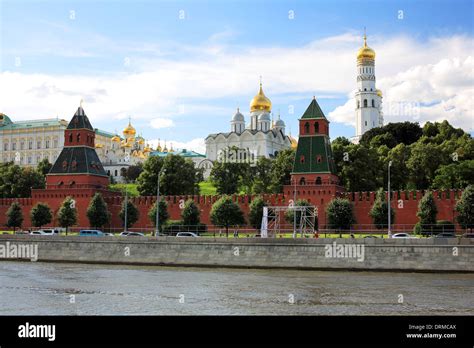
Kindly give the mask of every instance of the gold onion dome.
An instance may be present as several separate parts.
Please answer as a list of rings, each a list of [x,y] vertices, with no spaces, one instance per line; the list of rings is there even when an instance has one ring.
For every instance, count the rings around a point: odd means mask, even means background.
[[[121,138],[117,135],[116,135],[111,138],[112,142],[120,142],[121,140]]]
[[[271,111],[272,104],[269,98],[266,97],[263,91],[262,84],[261,82],[260,85],[259,91],[255,97],[252,100],[250,104],[250,112],[261,110],[263,110],[269,112]]]
[[[298,145],[298,144],[297,140],[290,135],[289,136],[289,137],[291,145],[291,149],[296,149]]]
[[[143,152],[146,153],[151,152],[151,147],[150,149],[149,144],[147,144],[144,149]]]
[[[135,136],[136,132],[135,128],[132,126],[130,120],[129,123],[127,127],[123,130],[123,135],[126,137],[131,137]]]
[[[95,148],[103,148],[103,145],[101,144],[95,144]]]
[[[376,92],[379,97],[382,97],[382,91],[379,89],[377,89]]]
[[[365,34],[364,35],[364,46],[359,49],[357,55],[357,60],[361,60],[366,59],[375,60],[375,57],[376,55],[374,50],[367,46],[367,38]]]

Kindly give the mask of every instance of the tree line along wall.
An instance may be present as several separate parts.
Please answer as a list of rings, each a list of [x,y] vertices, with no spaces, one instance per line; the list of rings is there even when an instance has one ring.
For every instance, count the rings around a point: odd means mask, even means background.
[[[39,190],[33,193],[32,198],[0,198],[0,227],[4,227],[6,223],[6,213],[13,201],[18,201],[22,207],[24,218],[23,227],[28,229],[31,225],[29,214],[33,206],[39,202],[48,204],[53,212],[53,222],[48,226],[58,226],[56,215],[62,203],[67,196],[71,196],[76,202],[76,207],[78,211],[78,227],[89,227],[86,211],[90,201],[97,190],[89,189],[59,190]],[[296,199],[305,199],[318,208],[320,226],[327,224],[325,210],[328,203],[336,196],[349,199],[353,204],[356,221],[355,229],[366,227],[372,223],[369,212],[375,200],[376,192],[338,192],[322,190],[316,191],[310,190],[297,192]],[[392,192],[391,206],[395,211],[395,224],[404,225],[413,225],[418,222],[417,213],[419,200],[424,196],[424,191],[412,191],[408,192]],[[201,210],[201,222],[211,226],[210,212],[213,205],[221,196],[201,196],[183,195],[181,196],[163,196],[162,199],[166,201],[171,220],[180,220],[185,201],[192,198]],[[461,190],[450,190],[448,191],[433,191],[438,210],[437,220],[454,221],[456,200],[460,198]],[[148,212],[156,200],[156,196],[142,196],[138,197],[130,197],[129,201],[136,205],[140,213],[139,219],[131,228],[141,228],[152,229],[153,225],[148,217]],[[119,214],[124,197],[116,196],[115,192],[103,191],[104,198],[111,214],[111,223],[106,228],[120,229],[122,225]],[[275,194],[261,195],[272,206],[282,206],[289,205],[293,199],[293,195]],[[234,201],[238,203],[247,218],[249,207],[254,195],[232,195]]]

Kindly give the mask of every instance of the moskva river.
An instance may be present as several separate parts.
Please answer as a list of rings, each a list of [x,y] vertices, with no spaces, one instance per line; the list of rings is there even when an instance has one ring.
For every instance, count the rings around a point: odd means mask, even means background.
[[[333,272],[282,270],[262,270],[123,266],[1,261],[0,266],[0,315],[207,315],[412,315],[444,315],[449,314],[474,315],[474,274],[440,274],[373,272]]]

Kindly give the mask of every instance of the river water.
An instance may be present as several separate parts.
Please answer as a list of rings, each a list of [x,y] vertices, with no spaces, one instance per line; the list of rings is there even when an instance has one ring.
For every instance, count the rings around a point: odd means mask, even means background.
[[[474,274],[448,274],[373,272],[270,270],[255,270],[208,268],[192,268],[71,264],[1,261],[0,266],[0,315],[234,315],[440,315],[454,314],[465,315],[474,315]]]

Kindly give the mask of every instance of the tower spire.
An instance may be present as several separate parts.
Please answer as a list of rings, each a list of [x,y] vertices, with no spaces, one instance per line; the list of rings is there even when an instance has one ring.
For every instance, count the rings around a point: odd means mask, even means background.
[[[367,37],[366,32],[366,28],[364,25],[364,37],[363,35],[364,43],[364,47],[367,47]]]

